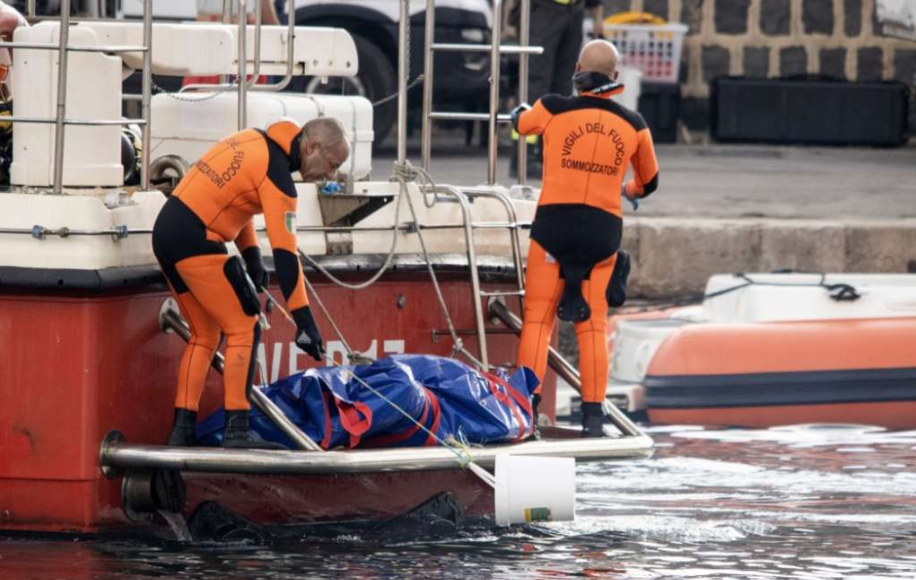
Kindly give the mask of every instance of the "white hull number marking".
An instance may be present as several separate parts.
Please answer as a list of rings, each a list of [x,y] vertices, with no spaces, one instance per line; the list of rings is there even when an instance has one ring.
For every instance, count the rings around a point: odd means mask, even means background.
[[[267,356],[268,345],[261,342],[258,347],[259,368],[269,368],[270,382],[272,383],[284,377],[300,372],[305,369],[308,363],[312,361],[311,357],[297,348],[294,342],[277,342],[270,344],[270,357]],[[362,355],[373,359],[392,354],[403,354],[405,350],[405,341],[400,339],[382,341],[382,351],[380,356],[378,340],[373,339],[368,348],[359,351]],[[339,364],[347,364],[346,350],[341,341],[333,340],[326,343],[326,354],[324,360],[325,366],[332,366],[332,360]],[[285,349],[289,353],[287,373],[281,377],[281,365]]]

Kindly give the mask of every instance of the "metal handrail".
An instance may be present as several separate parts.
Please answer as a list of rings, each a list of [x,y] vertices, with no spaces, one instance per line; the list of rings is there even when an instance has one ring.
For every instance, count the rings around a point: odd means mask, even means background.
[[[72,229],[66,226],[58,228],[46,228],[40,225],[36,225],[31,228],[0,228],[0,234],[29,235],[35,239],[42,240],[48,236],[57,236],[63,238],[74,236],[110,236],[117,241],[126,238],[131,234],[152,234],[152,229],[130,229],[125,226],[116,226],[112,228],[100,230],[86,229]]]
[[[421,144],[421,163],[424,170],[429,171],[431,158],[432,120],[445,120],[488,121],[488,146],[487,185],[495,185],[497,180],[498,143],[497,124],[510,122],[511,116],[498,113],[499,99],[500,54],[519,55],[519,97],[521,101],[527,100],[528,88],[528,57],[533,54],[543,54],[543,47],[529,47],[530,30],[530,0],[521,0],[521,16],[518,46],[501,46],[502,22],[502,0],[493,0],[492,8],[491,44],[486,44],[434,43],[435,17],[434,0],[427,0],[426,8],[424,92],[423,97]],[[433,91],[434,53],[438,51],[467,52],[490,52],[490,89],[488,113],[457,113],[432,111]],[[519,142],[519,184],[526,183],[527,159],[524,139]]]
[[[399,231],[405,233],[412,233],[418,230],[430,231],[464,229],[464,224],[415,224],[411,223],[398,226],[299,226],[294,229],[298,233],[351,233],[355,234]],[[110,229],[94,230],[75,229],[65,226],[54,229],[46,228],[38,226],[46,235],[58,235],[62,237],[84,235],[152,234],[152,229],[131,229],[124,226],[116,226]],[[523,229],[530,226],[530,222],[511,223],[489,222],[477,222],[470,225],[474,229]],[[0,234],[24,234],[33,235],[36,228],[8,228],[0,227]],[[254,228],[258,232],[267,232],[266,227],[262,226]]]
[[[453,451],[443,447],[395,448],[308,453],[292,450],[284,451],[143,445],[130,445],[109,434],[100,445],[100,465],[105,476],[113,479],[119,471],[111,468],[155,470],[159,469],[178,470],[183,472],[275,474],[296,475],[410,472],[457,469]],[[485,467],[494,467],[498,455],[528,456],[547,455],[553,457],[574,457],[578,461],[592,461],[619,458],[647,457],[652,454],[654,443],[648,436],[631,438],[596,438],[592,439],[572,438],[548,440],[530,440],[520,443],[477,447],[473,449],[474,462]]]
[[[473,307],[475,316],[477,338],[480,355],[480,362],[484,371],[489,371],[488,354],[484,315],[480,297],[481,292],[474,240],[474,229],[472,225],[472,214],[469,200],[465,194],[457,188],[450,186],[437,184],[434,189],[435,193],[449,195],[457,201],[462,212],[463,221],[462,225],[465,232],[466,251],[468,259],[468,267],[471,279]]]
[[[408,51],[409,47],[409,35],[410,25],[409,0],[400,0],[399,23],[398,64],[397,134],[398,138],[397,151],[397,164],[402,165],[406,162],[407,132],[407,87],[409,67]],[[427,5],[431,4],[433,0],[427,0]],[[427,12],[426,17],[430,19],[430,12]],[[426,77],[427,82],[432,79]],[[434,15],[434,8],[432,14]]]
[[[551,346],[548,346],[548,365],[575,390],[582,395],[580,373],[562,354]],[[645,437],[645,433],[621,411],[606,399],[602,404],[603,410],[614,425],[623,435],[635,437]],[[488,313],[516,333],[521,333],[522,321],[503,304],[498,301],[492,301],[488,307]]]
[[[421,139],[421,166],[427,173],[430,169],[432,119],[430,115],[432,111],[434,62],[434,56],[431,48],[434,44],[435,18],[435,0],[427,0],[425,11],[425,37],[424,44],[426,48],[425,53],[422,114]]]
[[[61,194],[63,186],[63,162],[65,131],[65,119],[68,65],[69,58],[67,48],[69,41],[70,0],[61,0],[61,21],[59,29],[59,34],[57,112],[55,123],[54,164],[54,181],[53,190],[55,194]]]
[[[295,19],[291,16],[288,20],[287,51],[287,69],[283,79],[277,83],[260,85],[256,84],[256,75],[249,83],[248,90],[262,92],[278,92],[284,90],[292,80],[294,70],[295,48]],[[229,92],[236,89],[237,83],[222,82],[218,84],[192,84],[181,87],[178,92]],[[260,71],[260,36],[256,31],[256,40],[254,71]],[[260,29],[261,25],[256,22],[256,26]]]
[[[239,6],[237,47],[238,53],[238,82],[237,117],[238,125],[237,129],[241,131],[245,129],[247,125],[247,90],[248,86],[247,69],[247,0],[238,0]]]
[[[146,47],[140,46],[96,46],[68,45],[65,49],[71,52],[90,52],[113,53],[140,52],[146,52]],[[2,41],[0,44],[0,48],[14,48],[36,50],[60,50],[59,45],[47,43],[26,43]]]
[[[116,119],[112,120],[92,119],[65,119],[63,121],[63,125],[98,126],[127,125],[135,124],[141,126],[145,126],[146,122],[141,119]],[[53,118],[35,117],[23,117],[11,116],[2,118],[2,122],[21,123],[46,124],[57,124],[57,120]]]
[[[519,225],[514,204],[504,192],[497,190],[476,189],[466,188],[461,191],[471,197],[486,197],[498,200],[503,206],[506,212],[509,223],[508,227],[509,231],[514,263],[516,271],[517,286],[520,291],[524,292],[525,287],[524,278],[524,267],[522,259],[521,243],[518,231]],[[521,294],[519,297],[519,307],[523,308],[523,298]],[[480,228],[490,226],[485,224],[479,224],[474,227]]]
[[[443,43],[437,43],[430,46],[432,51],[465,52],[477,53],[478,52],[491,52],[491,45],[477,44]],[[543,47],[501,46],[499,50],[501,54],[513,55],[530,54],[538,55],[543,54]]]
[[[487,185],[495,185],[497,181],[498,131],[497,123],[499,100],[500,68],[500,47],[502,31],[502,0],[493,0],[493,10],[491,40],[491,55],[490,94],[488,132],[488,164]]]
[[[277,83],[260,85],[256,84],[251,87],[253,91],[276,92],[282,91],[289,85],[292,80],[293,76],[295,52],[295,19],[291,10],[288,15],[287,56],[287,69],[283,79]]]
[[[254,50],[254,63],[251,78],[246,84],[246,89],[249,89],[256,84],[260,75],[261,59],[261,45],[262,23],[262,4],[263,0],[255,0],[255,27]]]
[[[152,0],[144,0],[143,31],[143,43],[149,49],[144,52],[144,67],[142,75],[142,97],[141,106],[144,125],[142,136],[141,167],[141,186],[143,190],[150,190],[150,184],[151,127],[150,123],[151,115],[152,67]]]
[[[530,0],[521,0],[520,6],[519,41],[519,46],[523,48],[529,46],[530,40]],[[520,104],[528,101],[529,54],[523,52],[519,57],[519,65],[518,96]],[[517,182],[521,185],[527,184],[527,168],[528,162],[526,140],[519,137],[518,142],[518,165]]]
[[[222,22],[225,26],[231,23],[232,0],[223,0],[223,7]],[[221,84],[228,84],[228,75],[220,75],[220,80]]]
[[[450,112],[431,112],[425,116],[425,119],[456,120],[477,120],[484,121],[491,120],[492,116],[488,113],[472,113]],[[507,114],[500,114],[495,117],[498,123],[506,123],[511,122],[511,116]],[[494,183],[490,183],[487,185],[494,185]]]

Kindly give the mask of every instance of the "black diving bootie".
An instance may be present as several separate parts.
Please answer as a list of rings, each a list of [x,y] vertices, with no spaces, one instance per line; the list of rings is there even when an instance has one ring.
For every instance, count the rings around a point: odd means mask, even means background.
[[[264,440],[257,434],[249,430],[249,410],[241,410],[239,411],[225,411],[225,417],[226,421],[222,446],[225,448],[242,448],[253,449],[286,450],[287,448],[280,444]]]
[[[171,446],[197,446],[196,431],[197,413],[186,409],[176,408],[175,413],[173,427],[167,441],[166,445]]]
[[[605,437],[604,426],[605,418],[601,403],[593,403],[583,402],[582,406],[583,420],[582,418],[583,432],[583,437],[592,438]]]

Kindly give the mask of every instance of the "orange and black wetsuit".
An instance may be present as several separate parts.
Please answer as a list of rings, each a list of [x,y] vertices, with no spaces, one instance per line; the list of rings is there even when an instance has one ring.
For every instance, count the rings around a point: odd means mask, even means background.
[[[238,258],[230,259],[225,244],[233,240],[241,253],[258,247],[252,216],[263,213],[274,258],[276,274],[290,311],[308,305],[301,266],[297,254],[295,223],[298,196],[290,173],[299,169],[300,127],[290,122],[279,122],[262,131],[250,129],[233,134],[213,147],[198,161],[181,182],[158,216],[153,232],[153,249],[191,331],[191,337],[181,360],[175,403],[176,408],[196,411],[209,368],[220,341],[221,330],[226,336],[225,369],[225,408],[229,411],[250,409],[247,395],[253,379],[255,354],[259,338],[257,298]]]
[[[608,356],[605,333],[608,308],[606,291],[616,261],[622,233],[621,190],[629,164],[633,165],[634,177],[626,186],[629,193],[641,197],[650,194],[658,185],[658,167],[650,133],[642,117],[607,98],[621,91],[621,87],[608,93],[571,97],[547,95],[516,119],[519,134],[543,134],[544,152],[543,185],[532,230],[527,265],[524,321],[517,363],[532,368],[543,381],[547,359],[547,349],[558,307],[561,318],[575,322],[579,350],[583,402],[603,402],[608,374]]]

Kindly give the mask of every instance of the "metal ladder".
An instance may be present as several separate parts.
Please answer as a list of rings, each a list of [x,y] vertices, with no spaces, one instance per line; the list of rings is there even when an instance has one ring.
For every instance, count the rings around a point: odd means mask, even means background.
[[[528,57],[532,54],[543,54],[543,48],[529,46],[530,0],[520,0],[519,46],[501,46],[503,0],[493,0],[491,44],[435,43],[435,0],[427,0],[425,22],[425,58],[422,133],[421,145],[423,169],[428,172],[430,167],[432,122],[436,120],[488,121],[488,163],[487,186],[495,186],[497,178],[498,123],[511,121],[509,114],[499,114],[500,55],[506,54],[519,55],[519,100],[526,101],[528,91]],[[476,328],[474,332],[479,346],[479,364],[484,371],[490,370],[487,342],[486,317],[482,303],[484,299],[514,297],[518,299],[519,309],[523,307],[524,285],[523,265],[517,216],[512,202],[506,194],[495,187],[473,188],[459,188],[448,186],[437,186],[433,194],[448,196],[461,206]],[[487,113],[453,112],[432,111],[434,80],[434,61],[436,52],[490,52],[490,76],[489,109]],[[485,291],[481,289],[474,237],[477,229],[508,229],[512,254],[512,263],[516,273],[516,289],[504,291]],[[507,220],[503,223],[474,223],[470,205],[476,198],[495,199],[505,208]],[[527,173],[527,148],[521,139],[518,147],[519,163],[519,183],[523,184]]]
[[[525,102],[528,96],[528,55],[543,53],[543,48],[529,46],[530,0],[520,0],[521,18],[519,28],[519,46],[501,46],[503,0],[493,0],[491,44],[439,43],[434,42],[435,18],[434,0],[427,0],[425,22],[425,58],[422,131],[422,167],[428,172],[430,167],[432,121],[440,120],[488,121],[488,162],[487,185],[495,185],[497,178],[498,123],[511,122],[510,114],[499,114],[500,55],[519,55],[519,75],[518,92],[520,101]],[[434,68],[434,58],[436,52],[467,52],[490,53],[490,74],[489,113],[451,112],[432,111]],[[527,171],[527,151],[524,140],[520,139],[518,151],[519,159],[519,183],[524,184]]]
[[[519,309],[523,310],[524,286],[524,272],[518,231],[522,226],[518,221],[511,199],[496,186],[497,122],[509,122],[511,116],[498,113],[499,97],[499,59],[501,54],[519,54],[519,100],[526,101],[528,89],[528,55],[543,53],[542,47],[529,47],[530,0],[520,0],[519,47],[502,47],[500,43],[502,24],[502,0],[494,0],[491,44],[435,44],[434,39],[435,15],[434,0],[426,0],[425,58],[422,142],[422,167],[428,174],[431,154],[431,129],[433,120],[454,120],[489,121],[488,172],[487,188],[461,188],[437,184],[431,193],[444,195],[458,203],[461,207],[476,326],[474,330],[479,345],[479,365],[485,372],[490,370],[487,342],[486,318],[490,316],[499,321],[511,332],[519,333],[521,324],[503,304],[490,299],[517,296]],[[458,113],[432,111],[433,81],[433,65],[435,52],[490,52],[491,58],[489,113]],[[513,265],[516,273],[516,289],[505,291],[482,291],[474,238],[477,229],[507,228],[510,235]],[[409,7],[406,0],[401,0],[399,71],[398,163],[403,163],[406,158],[406,83]],[[474,223],[471,212],[471,204],[475,198],[489,198],[498,200],[505,207],[507,219],[506,223]],[[550,366],[579,391],[580,385],[575,368],[552,348]],[[527,173],[526,144],[522,138],[518,144],[519,166],[519,183],[523,184]],[[605,409],[622,432],[630,434],[638,431],[627,419]],[[483,299],[492,300],[486,314],[482,305]],[[455,347],[470,355],[462,346]]]
[[[471,283],[471,296],[475,317],[475,333],[479,349],[479,358],[475,360],[483,371],[490,371],[487,343],[486,315],[481,301],[503,297],[517,297],[520,311],[523,307],[524,285],[523,266],[519,233],[520,225],[511,199],[503,192],[497,189],[483,188],[459,188],[447,185],[436,185],[432,192],[437,196],[444,195],[458,203],[462,211],[468,267]],[[516,286],[515,290],[493,291],[485,291],[481,289],[474,234],[478,229],[505,229],[509,231],[513,266],[516,276]],[[476,198],[487,198],[497,200],[506,211],[506,222],[473,222],[471,205]],[[463,351],[473,358],[462,346],[456,345],[457,349]]]
[[[97,126],[138,124],[142,127],[141,186],[143,190],[150,190],[150,168],[149,155],[151,146],[150,115],[152,52],[152,0],[143,0],[143,46],[73,46],[69,44],[70,14],[71,0],[61,0],[59,44],[0,42],[0,48],[18,48],[32,50],[58,50],[58,67],[56,116],[52,118],[6,116],[5,122],[55,124],[53,194],[63,194],[64,147],[65,129],[66,125]],[[69,52],[87,52],[110,53],[142,52],[144,56],[142,79],[142,119],[67,119],[66,114],[66,102]],[[30,21],[48,19],[35,16],[35,0],[28,0],[27,14]]]

